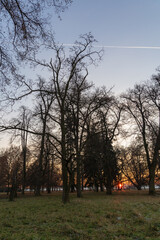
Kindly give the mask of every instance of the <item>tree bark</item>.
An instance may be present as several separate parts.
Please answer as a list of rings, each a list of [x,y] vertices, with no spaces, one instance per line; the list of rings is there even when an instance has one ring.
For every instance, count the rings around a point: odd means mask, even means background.
[[[112,188],[108,186],[107,185],[107,189],[106,194],[108,195],[112,195]]]
[[[106,194],[108,195],[111,195],[112,193],[112,184],[111,175],[109,174],[107,178]]]
[[[25,193],[26,178],[26,147],[27,146],[23,147],[23,178],[22,191],[22,195],[26,194]]]
[[[151,166],[149,170],[149,195],[155,195],[155,170],[154,166]]]
[[[66,153],[66,148],[65,144],[66,146],[65,139],[66,141],[65,136],[65,129],[64,112],[64,106],[61,111],[61,135],[62,133],[61,139],[62,161],[62,172],[63,184],[63,188],[62,201],[64,204],[68,202],[69,202],[69,189],[68,172],[67,168]]]
[[[78,152],[77,159],[77,197],[80,197],[78,198],[82,197],[81,190],[81,180],[80,165],[80,157]]]

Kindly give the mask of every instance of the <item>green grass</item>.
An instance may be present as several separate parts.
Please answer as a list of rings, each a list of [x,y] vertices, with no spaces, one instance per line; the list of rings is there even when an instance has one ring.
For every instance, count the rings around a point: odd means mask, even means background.
[[[45,195],[40,197],[31,197],[17,198],[14,202],[10,202],[6,199],[0,199],[0,240],[60,240],[111,240],[122,239],[142,240],[146,239],[151,240],[156,240],[160,239],[160,196],[151,197],[147,195],[147,192],[127,191],[129,192],[115,192],[112,196],[108,196],[104,193],[95,193],[89,192],[84,194],[82,199],[77,199],[75,194],[71,194],[70,203],[65,205],[61,201],[61,196],[58,192],[49,196]]]

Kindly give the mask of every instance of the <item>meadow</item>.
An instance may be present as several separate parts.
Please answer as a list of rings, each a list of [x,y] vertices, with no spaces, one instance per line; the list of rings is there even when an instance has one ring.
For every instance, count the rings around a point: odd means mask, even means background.
[[[135,240],[142,240],[146,239],[151,240],[156,240],[160,239],[160,195],[153,196],[149,196],[147,191],[116,191],[112,196],[108,196],[104,193],[85,192],[82,199],[76,198],[76,194],[70,194],[70,203],[64,205],[61,201],[61,193],[54,193],[50,195],[43,195],[39,197],[35,197],[28,195],[24,197],[20,196],[13,202],[9,202],[8,199],[0,198],[0,240],[114,240],[118,239]]]

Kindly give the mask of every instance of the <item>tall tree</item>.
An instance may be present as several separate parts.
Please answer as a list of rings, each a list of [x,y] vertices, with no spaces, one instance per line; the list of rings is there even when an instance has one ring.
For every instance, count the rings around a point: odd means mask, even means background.
[[[86,34],[81,37],[81,41],[75,42],[74,46],[70,49],[70,53],[69,58],[65,56],[64,48],[55,44],[54,42],[51,43],[50,48],[54,53],[55,57],[55,62],[51,59],[49,63],[43,62],[33,58],[33,62],[48,68],[52,73],[52,78],[51,82],[52,86],[50,91],[46,90],[47,94],[55,94],[57,114],[59,118],[56,122],[60,128],[61,138],[60,140],[61,150],[62,176],[63,180],[63,194],[62,199],[64,203],[69,202],[69,194],[68,173],[67,169],[68,161],[67,155],[66,142],[66,135],[67,131],[65,122],[66,120],[67,98],[67,95],[71,86],[72,80],[76,73],[80,73],[85,75],[87,66],[91,64],[95,63],[95,60],[100,60],[102,55],[102,50],[98,51],[93,50],[93,46],[92,46],[95,41],[94,37],[90,34]],[[56,118],[51,118],[54,119]]]
[[[158,157],[160,142],[160,126],[159,122],[160,116],[160,107],[159,100],[160,86],[159,82],[160,76],[158,75],[152,78],[151,81],[140,85],[136,85],[133,89],[129,90],[128,93],[123,95],[126,112],[128,112],[134,121],[136,128],[137,126],[138,133],[141,137],[143,142],[143,146],[145,151],[147,163],[149,171],[149,194],[151,195],[155,194],[155,173],[158,162]],[[130,130],[132,129],[134,128],[130,128]]]
[[[87,81],[88,72],[86,68],[86,75],[84,76],[81,75],[76,73],[73,78],[71,84],[70,90],[68,92],[67,96],[68,106],[68,110],[66,111],[70,112],[70,120],[72,136],[72,144],[73,148],[74,158],[76,160],[76,170],[77,176],[76,181],[77,193],[77,197],[81,197],[81,173],[82,157],[82,153],[84,149],[83,147],[84,143],[84,138],[86,122],[86,118],[83,118],[82,115],[86,109],[85,99],[86,97],[86,92],[90,93],[89,92],[89,91],[93,84],[89,84]],[[74,170],[75,168],[73,168],[73,172]],[[72,166],[74,166],[73,163]]]
[[[42,82],[41,78],[39,84],[40,90],[37,97],[39,101],[38,101],[35,114],[37,117],[38,115],[40,119],[41,129],[41,134],[40,151],[38,156],[38,160],[37,179],[37,185],[35,191],[36,196],[40,195],[40,190],[42,185],[44,173],[43,169],[44,157],[45,146],[47,133],[49,132],[48,124],[49,118],[50,113],[51,109],[54,99],[54,95],[49,95],[47,94],[43,91],[44,87],[43,80]]]
[[[99,128],[101,132],[101,135],[103,144],[103,167],[104,173],[105,185],[107,192],[107,194],[112,194],[113,184],[113,183],[117,178],[119,173],[118,172],[118,164],[116,154],[113,147],[113,141],[115,140],[119,133],[119,125],[122,109],[121,103],[120,105],[118,101],[119,100],[116,100],[114,96],[109,93],[107,94],[103,89],[103,95],[102,102],[105,101],[105,104],[101,104],[103,105],[97,110],[97,117],[99,120]]]
[[[93,45],[95,41],[94,37],[90,33],[81,36],[80,41],[76,41],[72,48],[70,49],[69,56],[67,57],[64,50],[63,46],[56,45],[54,41],[51,41],[47,48],[54,53],[53,54],[54,58],[49,62],[37,59],[35,55],[33,59],[29,59],[39,66],[46,67],[52,74],[51,80],[48,80],[46,83],[45,88],[40,88],[38,85],[38,89],[32,89],[32,85],[25,83],[26,93],[14,99],[18,99],[33,92],[39,92],[49,97],[50,98],[54,96],[55,100],[54,102],[55,110],[52,114],[49,115],[50,120],[59,128],[60,133],[58,137],[57,137],[53,130],[51,135],[51,133],[46,133],[60,144],[60,150],[57,149],[60,154],[61,158],[62,169],[63,187],[63,192],[62,199],[64,203],[69,202],[69,193],[68,174],[68,170],[67,166],[71,156],[67,156],[66,139],[67,130],[66,126],[66,122],[67,114],[66,115],[67,107],[67,99],[68,93],[72,85],[72,81],[75,75],[80,74],[85,77],[88,73],[87,67],[91,64],[95,64],[101,59],[103,52],[102,50],[98,51],[94,50]],[[43,136],[40,132],[37,134]],[[33,130],[28,132],[33,133]],[[46,99],[43,103],[45,104]]]
[[[21,109],[20,117],[21,121],[21,128],[22,126],[21,135],[21,142],[22,152],[23,164],[22,185],[22,194],[24,194],[26,185],[26,165],[27,159],[28,143],[28,131],[31,119],[31,112],[24,106],[22,106]]]
[[[99,157],[95,154],[95,158],[90,152],[86,155],[92,155],[93,160],[93,164],[96,171],[96,160],[103,169],[103,177],[102,174],[99,174],[99,179],[103,179],[103,184],[105,185],[108,194],[112,194],[113,182],[116,178],[118,174],[118,168],[116,154],[112,146],[112,142],[119,133],[119,124],[122,107],[118,103],[114,97],[110,92],[103,88],[104,89],[99,89],[93,94],[92,99],[93,100],[92,104],[88,100],[90,107],[90,111],[88,111],[87,128],[88,137],[92,131],[94,126],[94,134],[91,139],[94,139],[90,141],[98,141],[96,146],[102,146],[97,149],[97,153]],[[94,140],[95,135],[98,138]],[[99,181],[101,185],[102,180]],[[94,151],[92,148],[91,152]],[[90,144],[91,149],[92,144]],[[85,161],[85,155],[84,158]],[[84,165],[85,167],[85,162]],[[97,170],[98,172],[98,167]]]

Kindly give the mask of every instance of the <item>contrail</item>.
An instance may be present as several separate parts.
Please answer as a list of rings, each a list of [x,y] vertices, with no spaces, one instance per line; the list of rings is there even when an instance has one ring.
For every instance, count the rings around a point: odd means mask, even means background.
[[[113,45],[115,46],[109,45],[95,45],[92,47],[99,48],[113,48],[117,49],[115,48],[120,49],[153,49],[157,50],[156,49],[160,50],[160,46],[121,46]],[[75,44],[69,44],[65,43],[61,45],[70,47],[75,46],[77,45]]]
[[[102,46],[96,45],[98,46],[94,46],[97,47],[102,48],[100,47],[107,48],[113,48],[128,49],[160,49],[160,46],[105,46],[107,45]]]

